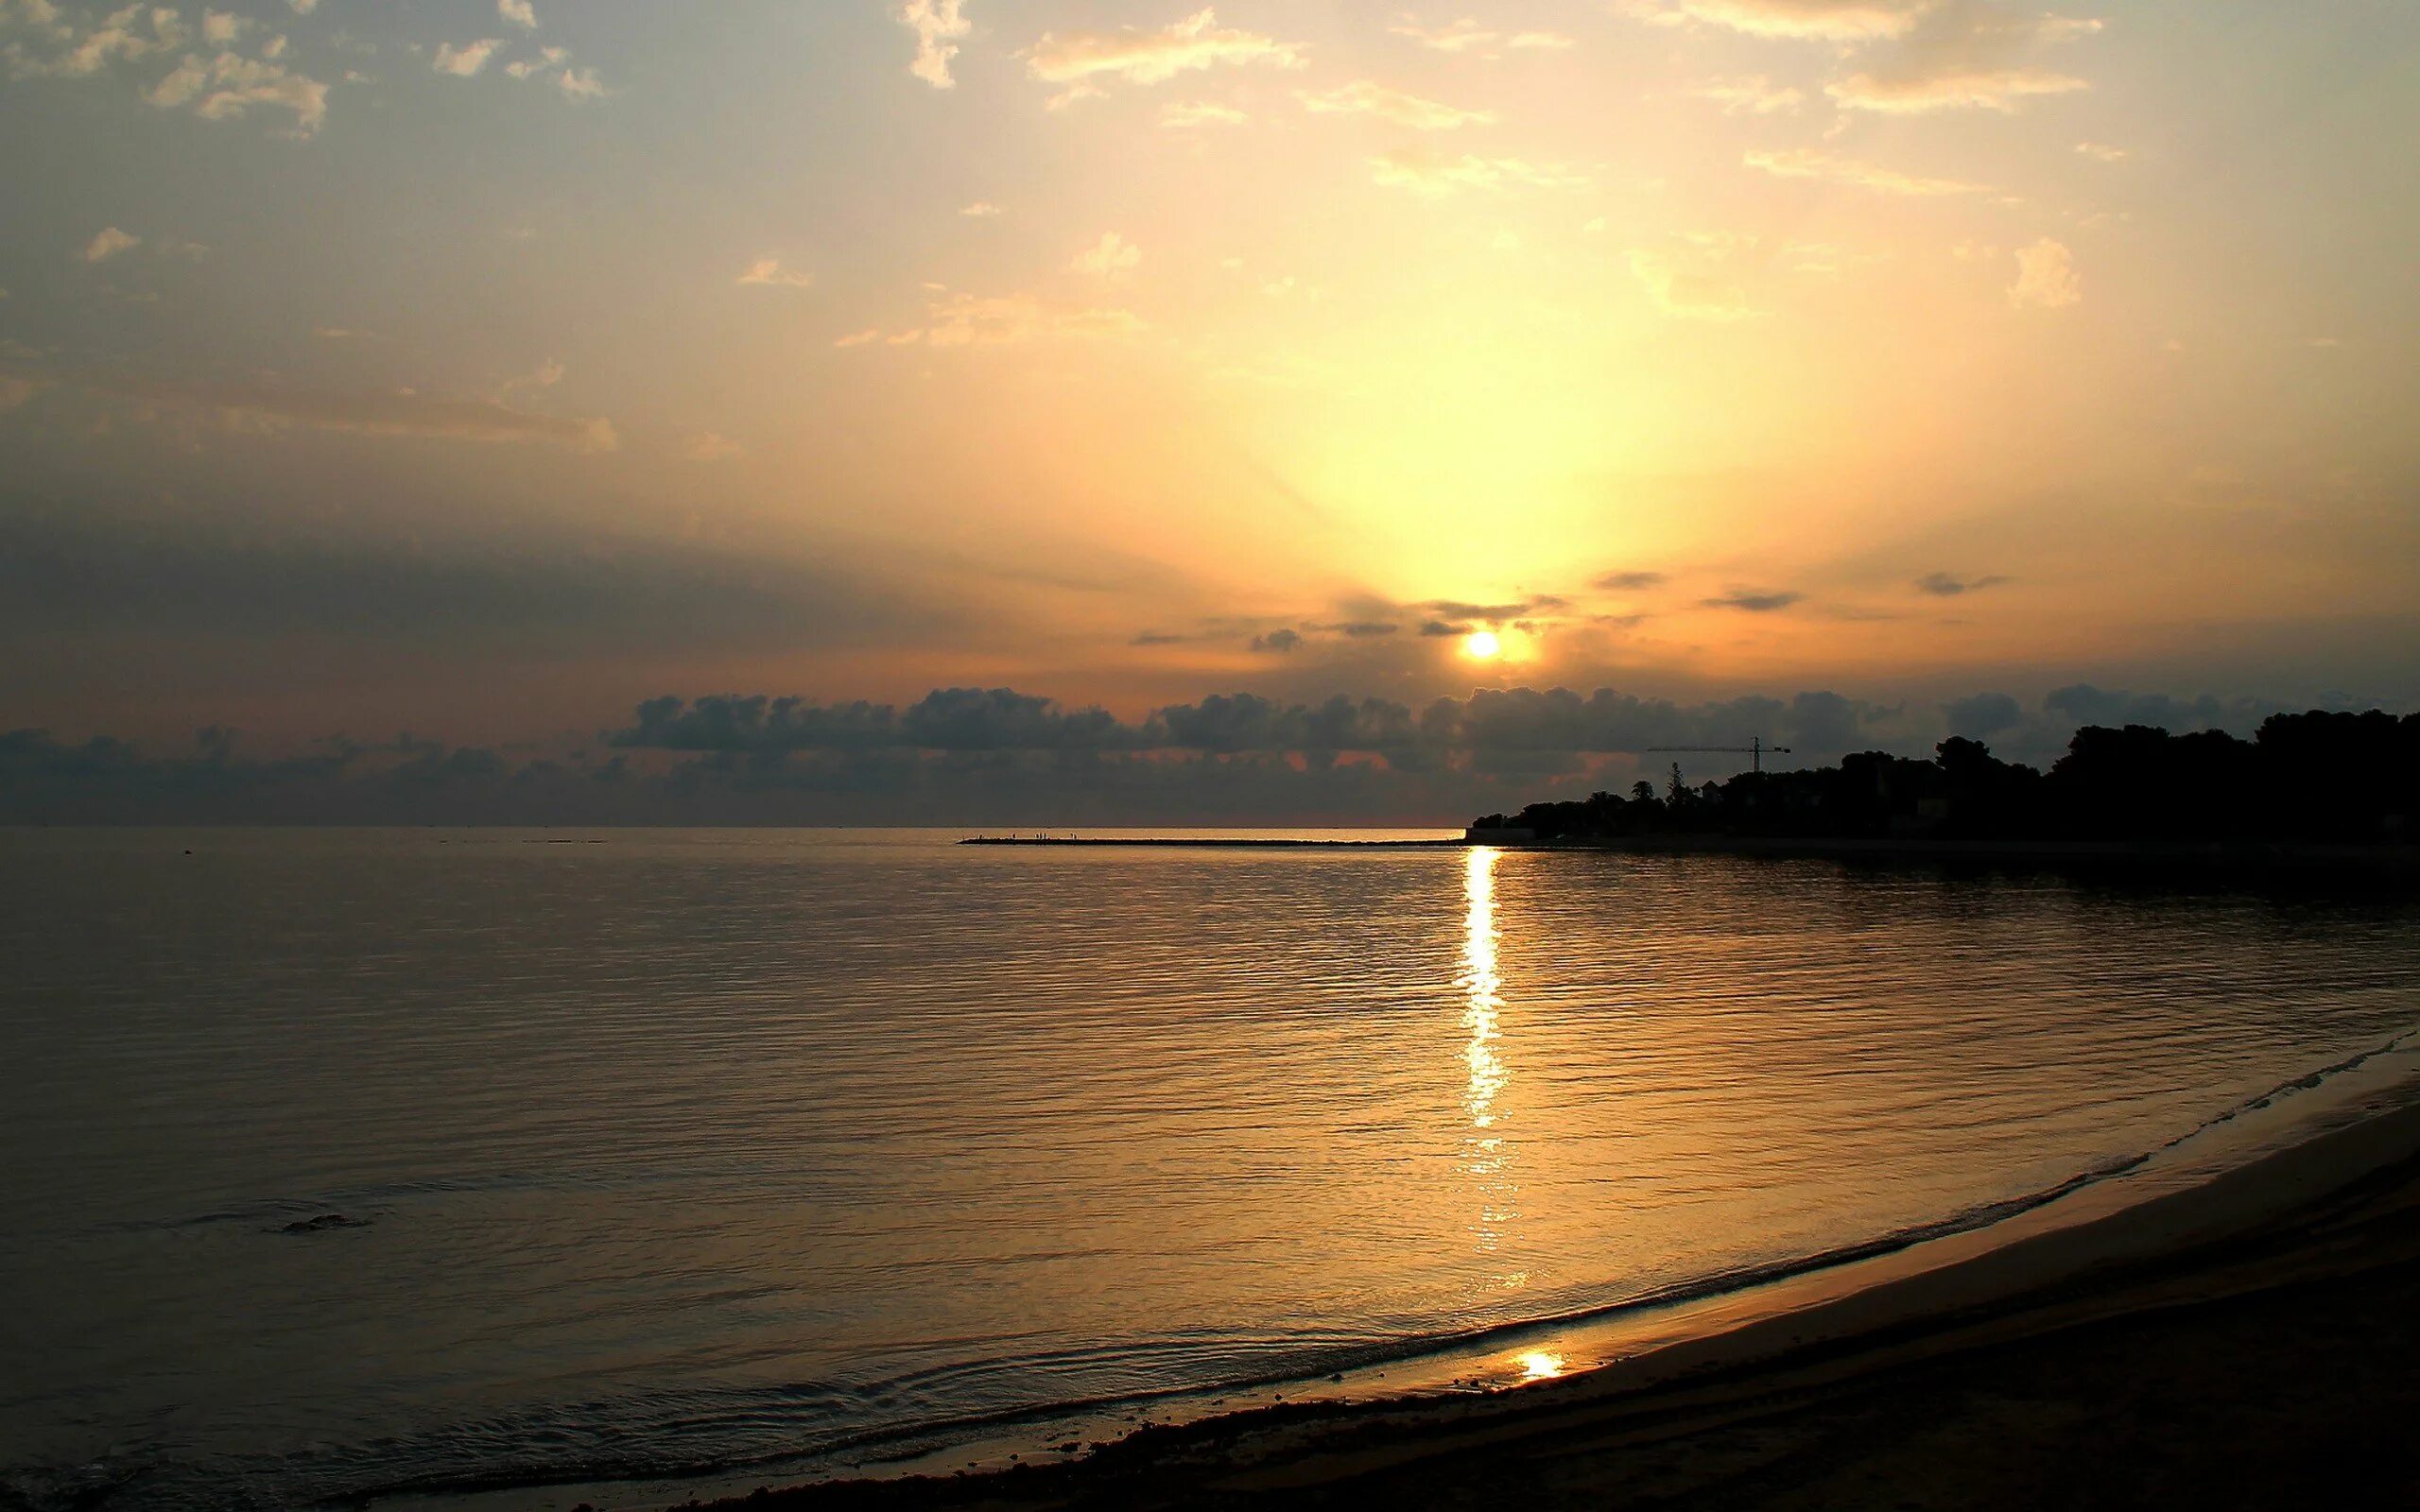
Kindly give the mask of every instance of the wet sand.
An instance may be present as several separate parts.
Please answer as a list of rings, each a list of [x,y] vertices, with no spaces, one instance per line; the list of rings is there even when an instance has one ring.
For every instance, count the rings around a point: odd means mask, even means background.
[[[1285,1407],[1140,1433],[1079,1460],[981,1475],[846,1483],[764,1493],[717,1505],[769,1508],[1395,1506],[1405,1507],[1960,1508],[2420,1504],[2420,1463],[2400,1452],[2420,1404],[2420,1108],[2404,1106],[2273,1155],[2199,1186],[1764,1321],[1579,1376],[1487,1397]]]

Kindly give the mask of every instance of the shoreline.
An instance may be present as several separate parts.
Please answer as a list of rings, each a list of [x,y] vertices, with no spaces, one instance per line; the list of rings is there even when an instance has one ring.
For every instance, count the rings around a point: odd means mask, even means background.
[[[2314,1283],[2384,1275],[2420,1294],[2420,1085],[2403,1081],[2392,1104],[2171,1190],[2028,1234],[1978,1230],[1829,1273],[1817,1292],[1707,1332],[1685,1334],[1588,1371],[1484,1395],[1407,1395],[1373,1400],[1297,1401],[1143,1429],[1067,1462],[811,1484],[686,1505],[767,1508],[1118,1505],[1215,1506],[1278,1493],[1311,1503],[1351,1504],[1378,1494],[1412,1504],[1464,1505],[1459,1498],[1429,1494],[1439,1474],[1490,1483],[1542,1444],[1620,1443],[1616,1460],[1633,1463],[1642,1434],[1726,1483],[1757,1436],[1741,1425],[1774,1411],[1835,1415],[1843,1400],[1881,1390],[1911,1369],[1974,1370],[1994,1350],[2074,1348],[2078,1335],[2159,1319],[2174,1325],[2178,1309],[2227,1309]],[[1591,1504],[1620,1504],[1621,1485],[1589,1484]],[[1850,1275],[1868,1263],[1885,1268],[1878,1276]]]
[[[2347,868],[2369,872],[2420,873],[2420,845],[2340,845],[2233,841],[2203,842],[1978,839],[1862,836],[1663,835],[1560,840],[1228,838],[1213,836],[977,836],[958,840],[962,847],[1042,849],[1362,850],[1459,850],[1481,848],[1523,853],[1751,856],[1926,861],[1929,860],[2238,868]]]

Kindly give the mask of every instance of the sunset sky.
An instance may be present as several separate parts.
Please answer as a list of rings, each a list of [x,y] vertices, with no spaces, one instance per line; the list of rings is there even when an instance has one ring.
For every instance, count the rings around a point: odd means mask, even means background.
[[[642,698],[735,694],[911,704],[936,688],[1003,688],[1132,721],[1217,694],[1426,703],[1495,686],[1703,701],[1835,692],[1932,739],[1951,700],[2086,685],[2182,697],[2410,705],[2420,693],[2420,9],[2400,0],[2118,0],[2054,11],[1973,0],[1525,0],[1498,5],[1194,0],[236,0],[218,8],[1,0],[0,727],[177,741],[216,723],[273,746],[339,732],[553,749],[627,724]]]

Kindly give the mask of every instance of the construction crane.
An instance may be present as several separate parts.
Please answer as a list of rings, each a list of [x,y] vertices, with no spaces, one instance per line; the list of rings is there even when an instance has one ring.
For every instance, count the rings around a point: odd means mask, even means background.
[[[1766,745],[1760,736],[1755,736],[1749,747],[1647,747],[1647,751],[1658,753],[1694,753],[1748,754],[1752,756],[1753,770],[1760,775],[1762,757],[1766,753],[1791,754],[1791,747]],[[1675,781],[1678,782],[1678,765],[1674,764]]]

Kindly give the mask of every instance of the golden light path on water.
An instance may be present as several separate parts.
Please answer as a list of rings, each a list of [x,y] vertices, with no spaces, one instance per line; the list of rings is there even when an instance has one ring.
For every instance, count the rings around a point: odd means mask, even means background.
[[[1500,851],[1479,847],[1469,851],[1465,865],[1465,935],[1461,975],[1457,984],[1467,1001],[1461,1022],[1468,1036],[1464,1050],[1467,1076],[1462,1107],[1469,1122],[1461,1170],[1473,1180],[1480,1210],[1471,1228],[1475,1250],[1486,1256],[1497,1252],[1519,1215],[1517,1184],[1512,1177],[1512,1152],[1499,1127],[1499,1102],[1512,1077],[1498,1048],[1501,1038],[1502,983],[1498,966],[1495,870]],[[1498,1286],[1515,1289],[1528,1281],[1527,1271],[1505,1269],[1491,1279]]]

